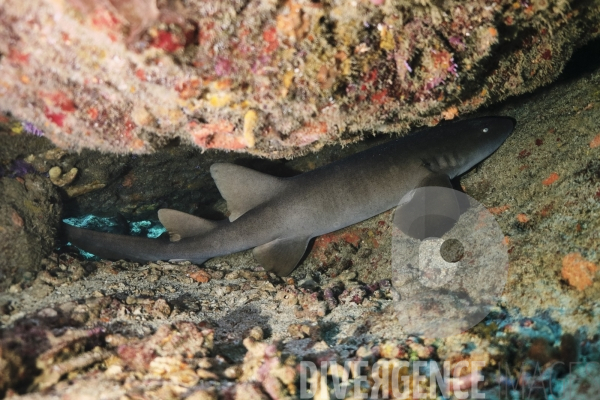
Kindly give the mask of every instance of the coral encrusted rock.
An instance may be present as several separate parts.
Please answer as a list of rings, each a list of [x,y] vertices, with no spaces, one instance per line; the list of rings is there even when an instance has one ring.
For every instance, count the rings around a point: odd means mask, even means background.
[[[27,123],[36,134],[44,134],[60,147],[74,149],[90,148],[117,153],[148,153],[175,139],[198,146],[248,152],[273,158],[290,157],[333,143],[357,141],[369,130],[402,132],[415,125],[432,125],[510,96],[527,92],[553,81],[577,47],[598,36],[600,1],[536,0],[525,2],[502,0],[476,0],[435,2],[427,0],[333,0],[329,1],[297,0],[207,1],[115,0],[4,0],[0,5],[0,109]]]

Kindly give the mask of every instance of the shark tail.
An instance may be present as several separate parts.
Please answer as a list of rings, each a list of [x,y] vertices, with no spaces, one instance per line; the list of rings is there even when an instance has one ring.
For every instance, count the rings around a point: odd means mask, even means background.
[[[167,238],[152,239],[144,237],[129,236],[95,231],[75,227],[67,224],[63,224],[63,228],[67,239],[72,244],[85,251],[93,254],[101,258],[112,260],[127,259],[136,262],[141,262],[163,260],[167,260],[177,258],[172,245]]]

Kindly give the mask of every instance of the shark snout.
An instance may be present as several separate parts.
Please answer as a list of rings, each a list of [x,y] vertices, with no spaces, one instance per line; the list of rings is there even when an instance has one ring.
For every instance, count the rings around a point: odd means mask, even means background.
[[[516,119],[515,119],[511,117],[501,117],[502,119],[501,125],[504,126],[501,128],[508,132],[506,135],[511,136],[516,126]]]
[[[495,117],[489,121],[487,137],[483,138],[483,142],[488,143],[482,147],[486,148],[490,155],[492,153],[506,141],[512,134],[516,125],[516,121],[514,118],[505,116]]]
[[[495,151],[514,131],[516,124],[516,120],[511,117],[499,116],[501,117],[491,117],[484,119],[484,126],[478,140],[481,146],[486,149],[491,153]]]

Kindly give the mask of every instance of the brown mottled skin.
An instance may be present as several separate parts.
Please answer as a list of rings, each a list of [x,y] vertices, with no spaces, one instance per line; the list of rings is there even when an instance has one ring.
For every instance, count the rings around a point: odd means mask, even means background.
[[[295,267],[304,253],[309,240],[314,237],[352,225],[397,206],[402,197],[412,189],[421,186],[432,176],[441,176],[448,180],[464,173],[490,155],[502,144],[514,129],[515,121],[507,117],[485,117],[451,123],[423,130],[372,148],[341,160],[291,178],[276,178],[228,164],[213,164],[211,172],[231,210],[233,202],[245,202],[244,191],[253,192],[254,188],[268,187],[257,196],[264,196],[264,200],[231,221],[214,222],[214,226],[198,235],[183,237],[177,242],[104,233],[66,226],[68,239],[75,245],[103,258],[148,261],[177,259],[200,263],[210,258],[254,248],[254,254],[265,268],[282,276],[288,275]],[[219,185],[226,180],[228,175],[236,175],[236,186]],[[200,220],[190,215],[189,220]],[[166,227],[172,233],[177,230]]]

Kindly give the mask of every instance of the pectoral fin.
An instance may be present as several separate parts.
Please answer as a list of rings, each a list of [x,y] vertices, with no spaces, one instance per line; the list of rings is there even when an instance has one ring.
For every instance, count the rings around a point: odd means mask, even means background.
[[[297,238],[278,239],[257,247],[253,251],[254,256],[263,268],[280,276],[286,276],[290,274],[300,261],[306,251],[307,246],[310,238]]]
[[[442,187],[446,188],[453,189],[452,184],[448,175],[437,173],[432,173],[427,176],[421,181],[417,187]]]
[[[402,232],[414,238],[422,240],[431,237],[441,237],[453,227],[460,217],[460,206],[449,178],[447,175],[432,173],[420,182],[419,186],[402,199],[395,212],[394,223]]]
[[[158,212],[158,217],[160,221],[169,233],[171,241],[177,241],[182,238],[201,235],[208,233],[217,227],[219,223],[218,221],[211,221],[179,211],[170,209],[160,209]]]

